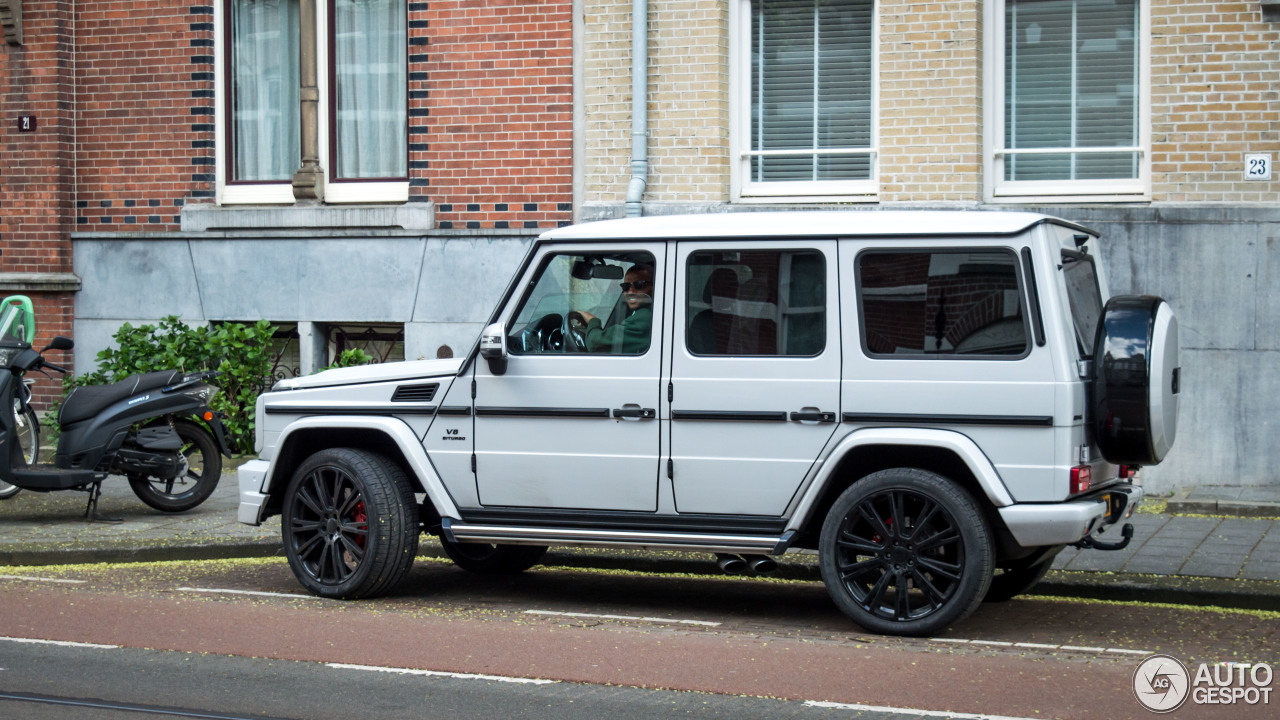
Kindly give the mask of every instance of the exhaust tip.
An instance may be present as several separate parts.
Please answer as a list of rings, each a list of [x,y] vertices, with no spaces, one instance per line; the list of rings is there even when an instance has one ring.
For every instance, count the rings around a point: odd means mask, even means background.
[[[778,566],[774,560],[766,556],[760,555],[748,555],[743,557],[748,566],[753,573],[762,574],[766,574],[774,572]]]
[[[717,563],[722,572],[729,575],[735,575],[743,573],[748,567],[747,561],[736,555],[717,553]]]

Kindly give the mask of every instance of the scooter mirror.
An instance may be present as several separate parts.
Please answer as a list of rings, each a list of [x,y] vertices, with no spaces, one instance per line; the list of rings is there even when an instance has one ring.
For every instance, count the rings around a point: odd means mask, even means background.
[[[74,342],[69,338],[62,336],[55,336],[49,345],[40,352],[43,352],[51,349],[54,350],[70,350],[74,348]]]

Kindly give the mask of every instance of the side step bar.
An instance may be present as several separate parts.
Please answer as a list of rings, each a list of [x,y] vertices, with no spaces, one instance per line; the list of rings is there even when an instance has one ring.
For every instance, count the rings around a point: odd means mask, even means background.
[[[780,535],[755,535],[664,532],[547,527],[469,524],[450,518],[442,518],[442,536],[452,542],[475,542],[503,544],[570,545],[612,547],[636,547],[654,549],[686,549],[713,552],[744,554],[782,554],[794,540],[796,531],[788,531]]]

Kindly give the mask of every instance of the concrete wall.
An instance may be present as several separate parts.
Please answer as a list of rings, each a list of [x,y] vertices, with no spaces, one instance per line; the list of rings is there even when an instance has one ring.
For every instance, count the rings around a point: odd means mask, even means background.
[[[143,236],[78,234],[73,238],[76,273],[84,279],[76,300],[76,372],[92,371],[96,357],[123,323],[154,323],[161,317],[175,313],[190,325],[218,320],[320,323],[404,323],[406,359],[434,358],[439,347],[446,344],[458,355],[468,352],[537,231],[450,233],[362,236],[338,233],[276,231],[268,233],[153,233]]]
[[[227,237],[214,233],[138,237],[78,235],[75,239],[76,271],[84,280],[77,298],[76,368],[85,372],[122,322],[154,322],[160,315],[176,313],[188,322],[266,318],[275,322],[405,322],[406,358],[434,357],[439,345],[448,345],[458,354],[468,351],[532,239],[532,235],[435,232],[376,237],[304,235],[282,232]],[[1036,208],[1102,231],[1101,249],[1112,294],[1147,293],[1163,296],[1178,313],[1182,349],[1183,387],[1178,435],[1174,449],[1163,464],[1143,471],[1149,489],[1157,493],[1197,485],[1271,485],[1279,482],[1280,444],[1273,441],[1280,419],[1280,290],[1280,210],[1262,208],[1105,206]],[[725,211],[724,206],[705,205],[703,211]]]

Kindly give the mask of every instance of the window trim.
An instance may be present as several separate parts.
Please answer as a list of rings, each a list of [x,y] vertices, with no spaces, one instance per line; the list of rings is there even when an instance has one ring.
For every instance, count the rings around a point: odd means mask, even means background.
[[[755,182],[750,179],[750,160],[754,152],[751,145],[751,25],[752,21],[751,0],[731,0],[729,11],[730,202],[804,202],[823,201],[837,198],[846,202],[877,202],[880,188],[880,82],[879,69],[880,47],[880,0],[873,0],[871,47],[871,148],[856,151],[871,155],[871,178],[864,180],[784,182]]]
[[[1151,200],[1152,175],[1151,114],[1151,37],[1150,0],[1138,0],[1140,26],[1136,34],[1138,63],[1138,151],[1140,155],[1138,178],[1123,180],[1004,181],[1004,149],[1005,25],[1006,0],[995,0],[984,5],[984,98],[986,125],[984,132],[984,197],[986,202],[1013,204],[1063,202],[1143,202]]]
[[[1027,301],[1027,283],[1020,254],[1015,248],[1006,246],[934,246],[893,248],[881,246],[861,249],[853,259],[854,290],[857,308],[857,329],[859,344],[864,357],[871,360],[904,361],[1000,361],[1011,362],[1024,360],[1032,354],[1036,345],[1031,326]],[[1018,355],[1006,354],[887,354],[871,352],[867,341],[867,326],[860,264],[867,255],[912,254],[962,254],[966,253],[1004,254],[1009,256],[1017,285],[1016,291],[1021,310],[1025,350]]]
[[[214,135],[215,201],[216,205],[294,205],[295,201],[291,180],[255,182],[229,182],[229,65],[230,60],[229,25],[226,15],[227,0],[213,2],[214,72]],[[319,161],[326,175],[323,200],[324,204],[401,204],[409,201],[409,178],[391,180],[333,180],[333,172],[330,168],[330,52],[329,41],[330,1],[317,0],[317,82],[319,94],[318,128],[319,132]],[[409,49],[406,41],[406,69]]]

